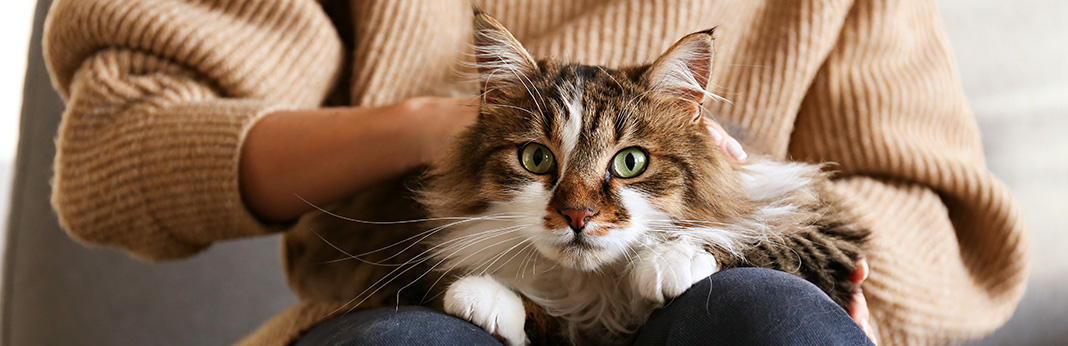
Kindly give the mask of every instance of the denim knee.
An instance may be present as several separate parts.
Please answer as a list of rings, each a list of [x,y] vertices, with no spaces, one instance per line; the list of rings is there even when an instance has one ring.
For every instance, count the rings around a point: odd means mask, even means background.
[[[743,304],[749,311],[755,308],[754,304],[764,307],[772,308],[802,301],[816,301],[833,303],[828,296],[813,284],[797,276],[775,270],[760,268],[734,268],[717,273],[696,284],[675,300],[693,303],[706,303],[719,305],[723,309]]]
[[[420,307],[401,307],[399,308],[383,308],[351,312],[328,320],[314,327],[294,344],[295,346],[314,345],[335,345],[339,346],[370,345],[501,345],[491,335],[474,325],[453,316],[438,311]]]
[[[842,309],[814,285],[798,277],[775,270],[754,268],[736,268],[719,272],[695,284],[683,294],[653,313],[637,337],[637,344],[687,344],[754,345],[776,344],[793,345],[856,345],[869,343],[863,332]]]

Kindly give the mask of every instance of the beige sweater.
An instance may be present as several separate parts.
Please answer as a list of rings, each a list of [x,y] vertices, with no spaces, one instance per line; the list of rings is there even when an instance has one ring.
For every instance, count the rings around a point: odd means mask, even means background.
[[[1005,187],[985,167],[976,125],[966,103],[941,22],[931,1],[727,1],[705,0],[680,3],[665,0],[599,1],[543,0],[506,1],[480,0],[479,5],[506,25],[536,57],[552,56],[587,63],[614,66],[648,62],[686,33],[717,25],[717,55],[713,73],[713,91],[733,101],[707,104],[716,116],[746,128],[748,152],[811,162],[835,161],[841,174],[834,184],[875,232],[869,257],[873,273],[864,286],[880,341],[886,345],[940,344],[980,336],[993,330],[1009,317],[1022,294],[1027,268],[1026,238],[1018,209]],[[275,318],[243,342],[282,346],[335,310],[339,303],[295,275],[305,263],[293,261],[292,252],[311,240],[293,233],[315,227],[320,218],[308,216],[290,230],[258,222],[243,206],[238,187],[238,156],[246,131],[263,115],[277,109],[319,107],[328,99],[359,106],[381,105],[455,86],[451,73],[471,35],[469,0],[388,1],[235,0],[56,0],[50,12],[44,47],[53,82],[67,103],[57,142],[53,203],[68,233],[85,243],[112,246],[153,261],[191,256],[219,240],[286,232],[287,273],[302,302]]]

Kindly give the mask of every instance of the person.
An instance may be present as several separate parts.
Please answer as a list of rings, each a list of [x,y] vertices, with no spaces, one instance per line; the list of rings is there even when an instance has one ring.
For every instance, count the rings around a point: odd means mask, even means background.
[[[359,271],[325,273],[314,270],[309,256],[326,247],[309,232],[325,219],[308,205],[346,204],[347,197],[433,162],[451,137],[474,119],[477,111],[470,99],[441,97],[439,91],[461,86],[452,73],[470,39],[470,3],[465,0],[430,1],[268,0],[255,1],[107,0],[56,0],[49,14],[44,49],[53,83],[67,104],[57,139],[53,203],[63,227],[79,241],[118,248],[150,261],[189,257],[220,240],[284,233],[287,276],[301,301],[240,342],[251,345],[287,345],[303,338],[368,325],[363,319],[398,322],[372,312],[342,315],[347,287],[366,285]],[[851,312],[883,344],[924,344],[954,342],[988,333],[1007,319],[1021,296],[1027,265],[1026,241],[1017,206],[1004,186],[985,168],[976,126],[968,109],[933,1],[884,2],[867,0],[829,2],[814,0],[771,3],[706,0],[681,3],[637,0],[594,3],[551,0],[517,3],[485,0],[478,5],[504,23],[533,54],[609,66],[647,63],[682,35],[716,25],[718,38],[711,85],[731,102],[706,103],[711,113],[745,129],[746,151],[781,159],[836,163],[835,189],[873,232],[867,257],[872,272]],[[654,314],[637,341],[758,330],[676,324],[694,311],[669,307]],[[812,292],[801,284],[769,273],[729,270],[708,283],[729,291],[748,286]],[[712,124],[717,143],[739,160],[747,156],[734,139]],[[790,312],[798,295],[769,298],[761,313]],[[704,299],[697,286],[679,298],[682,302]],[[846,323],[840,341],[862,329]],[[756,318],[748,327],[767,327],[768,318]],[[354,284],[331,284],[337,277],[354,278]],[[424,311],[412,307],[409,322]]]

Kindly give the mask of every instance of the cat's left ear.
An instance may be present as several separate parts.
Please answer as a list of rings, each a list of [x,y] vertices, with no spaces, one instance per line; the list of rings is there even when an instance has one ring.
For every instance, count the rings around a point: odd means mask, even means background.
[[[524,80],[529,80],[529,76],[538,72],[537,63],[515,37],[500,23],[489,15],[476,10],[474,18],[474,39],[475,59],[481,82],[481,90],[485,96],[487,101],[493,102],[502,97],[503,93],[507,90],[524,88]]]
[[[653,94],[676,100],[688,109],[692,109],[694,114],[692,121],[701,121],[700,106],[705,96],[711,94],[706,89],[710,78],[714,48],[713,28],[685,36],[677,42],[655,61],[644,74],[644,81]]]

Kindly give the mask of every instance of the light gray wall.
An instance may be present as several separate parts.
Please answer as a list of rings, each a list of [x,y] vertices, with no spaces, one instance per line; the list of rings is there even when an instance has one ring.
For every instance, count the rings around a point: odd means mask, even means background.
[[[235,342],[296,300],[286,287],[279,257],[278,237],[266,237],[253,240],[219,244],[192,259],[156,265],[144,263],[112,250],[86,248],[73,242],[58,226],[48,202],[50,170],[54,149],[53,141],[62,109],[60,100],[51,87],[42,60],[40,42],[41,20],[51,1],[43,0],[38,4],[34,35],[31,43],[20,138],[5,258],[0,345],[217,345]]]
[[[980,125],[986,157],[991,170],[1008,185],[1020,202],[1031,235],[1032,271],[1024,298],[1015,315],[1005,327],[986,339],[968,345],[1064,345],[1068,337],[1068,35],[1068,0],[938,0],[960,67],[962,82]]]

